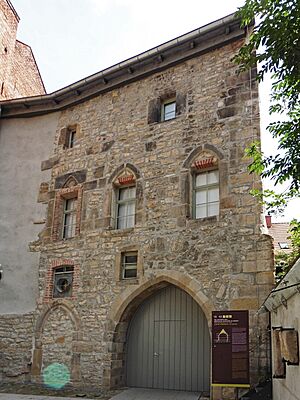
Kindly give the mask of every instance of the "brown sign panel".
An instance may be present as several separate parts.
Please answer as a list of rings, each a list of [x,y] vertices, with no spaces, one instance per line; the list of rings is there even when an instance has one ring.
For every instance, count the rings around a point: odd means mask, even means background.
[[[248,310],[243,311],[212,311],[212,386],[222,386],[245,387],[249,387],[249,319]]]

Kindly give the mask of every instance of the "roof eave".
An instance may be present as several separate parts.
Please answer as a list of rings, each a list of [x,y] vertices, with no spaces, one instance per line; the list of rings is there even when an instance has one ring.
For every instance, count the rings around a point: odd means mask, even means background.
[[[146,76],[158,72],[183,61],[207,52],[231,42],[239,39],[245,36],[245,30],[240,28],[240,20],[234,13],[219,20],[213,22],[193,31],[165,43],[83,79],[57,91],[50,94],[16,99],[0,102],[1,112],[1,118],[28,117],[58,111],[74,105],[128,83],[141,79]]]

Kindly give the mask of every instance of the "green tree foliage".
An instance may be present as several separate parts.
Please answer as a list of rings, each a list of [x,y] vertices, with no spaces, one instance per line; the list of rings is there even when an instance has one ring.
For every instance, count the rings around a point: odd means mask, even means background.
[[[241,70],[246,70],[259,63],[258,80],[263,80],[267,72],[271,72],[273,78],[270,113],[281,113],[280,121],[271,123],[268,127],[269,132],[278,141],[278,154],[266,156],[261,152],[259,143],[255,143],[248,149],[247,154],[253,161],[249,167],[249,171],[258,173],[263,177],[273,178],[275,185],[284,183],[288,186],[284,192],[277,194],[271,190],[264,192],[264,200],[271,209],[279,206],[283,209],[289,199],[300,195],[300,56],[300,0],[246,0],[245,5],[239,9],[238,14],[242,19],[242,24],[246,26],[255,19],[256,23],[248,42],[242,47],[234,61],[240,65]]]

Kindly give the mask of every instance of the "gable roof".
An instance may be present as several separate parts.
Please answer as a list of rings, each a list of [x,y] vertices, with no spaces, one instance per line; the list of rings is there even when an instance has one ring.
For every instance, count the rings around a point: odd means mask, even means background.
[[[288,253],[292,251],[291,246],[291,242],[288,238],[290,235],[289,230],[290,226],[289,223],[273,223],[273,221],[271,227],[268,228],[269,234],[273,237],[274,241],[274,249],[275,253],[280,252],[284,252]],[[287,243],[289,247],[288,249],[284,249],[280,247],[280,243]]]

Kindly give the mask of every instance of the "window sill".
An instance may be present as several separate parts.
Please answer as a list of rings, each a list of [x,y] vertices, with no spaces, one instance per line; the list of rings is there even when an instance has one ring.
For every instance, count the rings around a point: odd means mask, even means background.
[[[116,236],[120,235],[124,235],[128,234],[132,232],[134,232],[135,227],[129,228],[118,229],[114,228],[111,227],[106,230],[109,232],[110,232]]]
[[[169,122],[175,121],[181,118],[182,116],[183,115],[179,115],[174,118],[167,120],[162,120],[148,123],[149,126],[154,126],[160,124],[171,123]]]
[[[202,218],[195,219],[197,218],[190,218],[187,220],[188,224],[193,225],[197,225],[204,224],[206,225],[220,221],[219,220],[219,216],[220,215],[214,216]]]
[[[125,279],[120,279],[119,282],[120,284],[125,285],[132,285],[136,284],[135,285],[139,284],[139,279],[137,278],[127,278]]]

